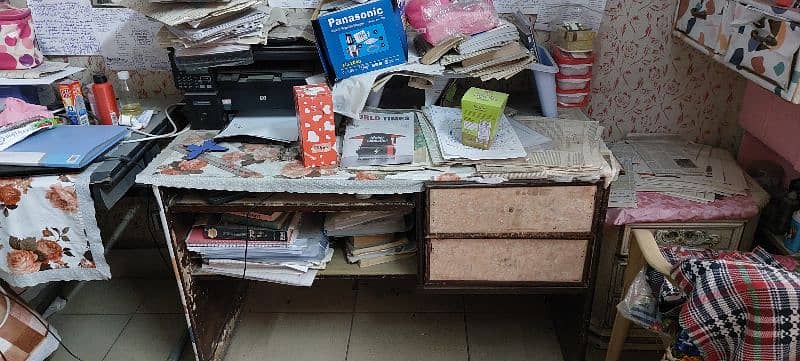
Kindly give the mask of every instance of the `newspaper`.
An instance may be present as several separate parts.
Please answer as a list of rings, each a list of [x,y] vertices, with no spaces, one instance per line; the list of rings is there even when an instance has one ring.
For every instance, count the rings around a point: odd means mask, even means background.
[[[349,167],[362,165],[387,165],[411,163],[414,157],[414,130],[415,116],[413,112],[401,113],[389,113],[370,111],[361,113],[359,119],[354,119],[348,124],[342,144],[341,161],[342,166]]]
[[[624,142],[615,143],[611,147],[617,159],[625,165],[626,174],[613,186],[609,201],[609,207],[635,207],[631,201],[635,196],[635,192],[656,192],[678,198],[704,203],[711,202],[720,197],[748,194],[749,186],[744,173],[731,154],[724,150],[705,145],[688,142],[675,135],[666,135],[660,134],[652,135],[630,134]]]
[[[500,177],[510,179],[537,179],[541,178],[567,182],[577,180],[595,181],[601,178],[605,179],[607,186],[616,178],[619,168],[612,165],[613,156],[606,146],[601,137],[603,129],[597,122],[569,119],[557,119],[542,117],[519,116],[514,119],[543,136],[551,139],[550,149],[538,150],[528,150],[525,157],[521,159],[502,161],[486,162],[476,165],[477,172],[483,176]]]

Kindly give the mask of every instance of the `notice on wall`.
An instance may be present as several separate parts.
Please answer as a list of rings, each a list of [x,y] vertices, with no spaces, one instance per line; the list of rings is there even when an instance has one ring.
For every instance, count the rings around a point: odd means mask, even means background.
[[[107,65],[111,70],[159,70],[168,69],[169,64],[166,50],[159,47],[157,34],[162,25],[132,10],[124,8],[93,8],[89,0],[28,0],[28,5],[31,9],[37,41],[44,55],[64,55],[79,56],[102,55],[106,59]]]
[[[595,30],[599,29],[607,0],[574,0],[567,2],[560,0],[494,0],[493,3],[499,13],[512,13],[519,11],[524,14],[531,15],[536,15],[534,26],[537,30],[552,30],[554,25],[555,26],[565,21],[577,21],[582,23]]]
[[[89,0],[28,0],[28,6],[31,10],[34,27],[34,31],[39,47],[45,55],[94,55],[99,54],[99,45],[95,37],[91,4]]]
[[[169,68],[169,63],[167,51],[159,46],[157,34],[161,26],[159,22],[154,21],[135,11],[123,8],[95,8],[93,12],[95,19],[95,36],[99,45],[99,53],[104,56],[108,67],[112,70],[125,70],[129,69],[150,70],[164,70]]]

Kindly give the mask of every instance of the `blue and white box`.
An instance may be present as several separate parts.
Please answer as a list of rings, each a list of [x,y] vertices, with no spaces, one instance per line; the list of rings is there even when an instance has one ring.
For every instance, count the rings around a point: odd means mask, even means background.
[[[324,69],[330,81],[335,82],[351,76],[405,63],[407,59],[407,41],[401,18],[401,10],[394,0],[372,0],[367,2],[330,12],[318,13],[312,20],[317,45]]]

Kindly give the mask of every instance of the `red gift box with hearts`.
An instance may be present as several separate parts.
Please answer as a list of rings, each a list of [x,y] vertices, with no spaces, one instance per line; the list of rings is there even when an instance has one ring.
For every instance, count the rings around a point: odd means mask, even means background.
[[[304,85],[293,87],[298,124],[300,145],[304,167],[311,167],[338,165],[338,155],[335,145],[336,139],[332,95],[331,89],[326,85]]]

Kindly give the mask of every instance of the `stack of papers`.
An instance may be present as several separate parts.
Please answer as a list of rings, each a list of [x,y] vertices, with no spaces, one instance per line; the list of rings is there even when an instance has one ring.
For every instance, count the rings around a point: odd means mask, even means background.
[[[199,54],[215,54],[224,52],[237,51],[231,45],[249,46],[255,44],[266,44],[269,38],[279,38],[302,37],[314,41],[310,25],[311,9],[281,9],[268,7],[265,0],[233,0],[222,2],[205,2],[201,3],[187,2],[150,2],[146,0],[117,0],[116,4],[130,8],[164,24],[158,35],[162,47],[189,48],[203,49],[195,52]]]
[[[185,241],[189,250],[202,256],[202,271],[228,276],[300,286],[311,286],[319,270],[325,269],[334,252],[323,232],[323,223],[322,218],[314,215],[303,215],[296,236],[285,242],[252,242],[248,240],[228,240],[210,239],[204,236],[202,226],[195,226]]]
[[[719,148],[688,142],[675,135],[642,135],[632,134],[623,142],[616,143],[611,145],[614,155],[624,167],[625,173],[619,182],[613,184],[609,202],[609,207],[636,207],[635,192],[656,192],[675,197],[704,203],[713,201],[718,197],[747,194],[749,187],[744,173],[730,153]]]
[[[508,79],[529,67],[531,63],[536,62],[536,56],[521,44],[519,33],[516,27],[503,19],[496,28],[468,37],[452,37],[433,48],[421,37],[417,37],[414,42],[415,47],[423,58],[423,63],[430,63],[438,60],[441,65],[446,66],[455,73],[479,78],[484,81],[492,79]]]
[[[485,177],[496,177],[508,179],[547,179],[563,182],[569,182],[574,180],[595,181],[602,177],[606,178],[608,183],[615,178],[618,170],[611,161],[612,157],[601,138],[603,129],[597,122],[581,120],[559,119],[540,117],[520,117],[507,121],[511,124],[508,128],[513,130],[521,144],[522,153],[513,153],[514,158],[474,163],[478,173]],[[446,159],[442,150],[442,160]],[[439,128],[435,131],[439,135]],[[436,158],[433,151],[432,158]]]
[[[363,212],[348,212],[332,213],[327,216],[325,222],[326,235],[340,237],[348,237],[345,246],[346,256],[349,263],[357,263],[361,268],[395,261],[416,255],[417,247],[416,242],[410,241],[403,233],[410,230],[412,225],[407,220],[405,214],[391,211],[367,211]]]

